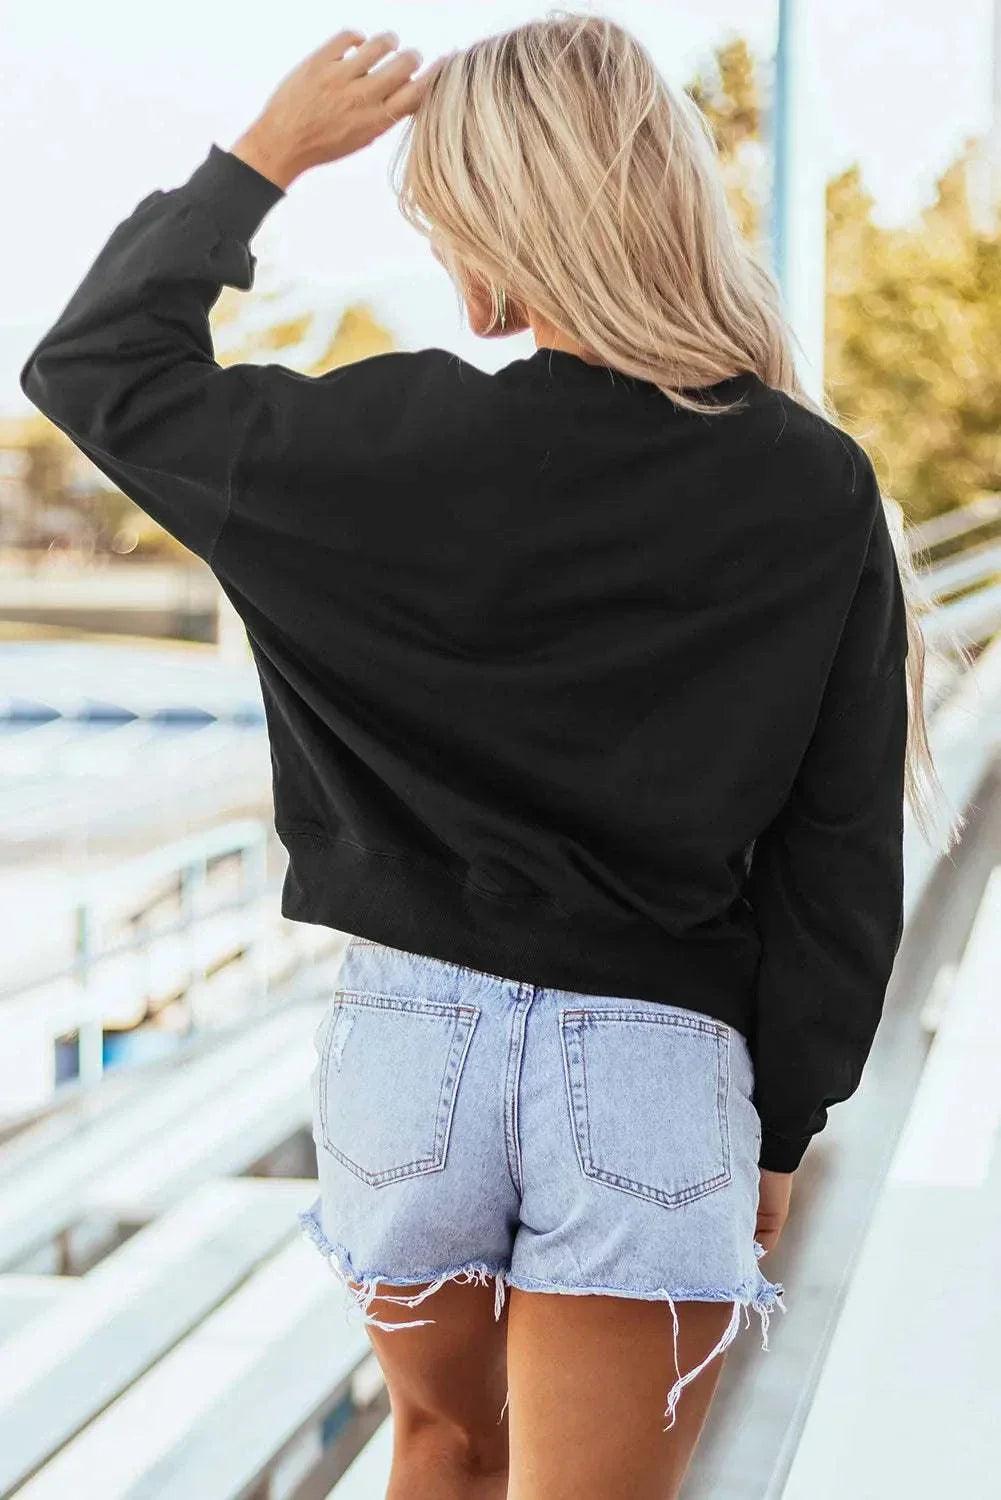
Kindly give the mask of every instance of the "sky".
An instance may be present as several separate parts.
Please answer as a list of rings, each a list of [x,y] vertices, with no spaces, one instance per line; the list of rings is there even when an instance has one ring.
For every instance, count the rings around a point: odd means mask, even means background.
[[[15,379],[20,362],[68,299],[111,231],[151,189],[181,185],[213,143],[229,148],[294,65],[341,26],[357,24],[368,34],[391,28],[428,59],[480,36],[545,13],[551,7],[498,0],[367,0],[355,13],[311,0],[172,0],[169,7],[136,5],[135,0],[0,0],[0,142],[5,178],[0,287],[0,412],[25,410]],[[858,159],[883,222],[899,222],[914,215],[965,138],[986,131],[991,113],[991,0],[798,0],[809,12],[815,43],[816,135],[829,174]],[[254,242],[255,254],[288,278],[337,287],[393,283],[397,306],[409,281],[418,301],[425,286],[443,332],[436,342],[460,348],[453,297],[421,238],[400,217],[387,177],[399,128],[353,158],[307,173],[269,216]],[[669,81],[682,86],[725,38],[741,33],[764,62],[775,48],[777,0],[607,0],[575,7],[608,14],[637,33]]]

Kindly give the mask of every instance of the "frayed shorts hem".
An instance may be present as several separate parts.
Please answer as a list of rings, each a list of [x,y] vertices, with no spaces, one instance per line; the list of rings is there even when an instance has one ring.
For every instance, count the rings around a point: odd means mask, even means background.
[[[770,1283],[759,1273],[756,1283],[745,1282],[732,1289],[712,1288],[642,1289],[607,1286],[576,1286],[514,1275],[504,1266],[475,1261],[443,1270],[421,1271],[402,1278],[378,1274],[360,1275],[354,1270],[348,1248],[329,1241],[319,1220],[319,1203],[298,1215],[303,1232],[324,1257],[351,1297],[354,1307],[361,1309],[365,1324],[392,1331],[434,1323],[434,1318],[385,1323],[368,1311],[373,1298],[414,1308],[449,1281],[487,1283],[491,1277],[495,1279],[495,1320],[500,1318],[505,1299],[505,1286],[530,1292],[545,1292],[566,1295],[603,1295],[669,1303],[672,1312],[676,1379],[669,1392],[665,1414],[669,1418],[667,1431],[676,1421],[676,1408],[682,1389],[700,1374],[717,1355],[724,1353],[737,1334],[742,1307],[749,1327],[751,1310],[759,1314],[762,1330],[762,1349],[768,1350],[768,1324],[775,1307],[785,1314],[784,1289],[780,1283]],[[676,1302],[733,1302],[733,1311],[729,1324],[715,1347],[696,1368],[682,1375],[678,1363],[678,1318]],[[386,1287],[421,1285],[422,1289],[411,1297],[378,1292],[379,1285]],[[760,1246],[755,1246],[758,1256],[764,1253]]]

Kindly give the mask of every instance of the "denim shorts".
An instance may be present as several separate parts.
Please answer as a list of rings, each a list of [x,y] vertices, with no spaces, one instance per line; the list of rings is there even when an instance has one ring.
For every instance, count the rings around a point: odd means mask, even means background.
[[[448,1280],[495,1282],[495,1317],[501,1317],[506,1285],[528,1291],[663,1300],[671,1305],[677,1377],[666,1400],[669,1426],[682,1388],[734,1339],[742,1309],[759,1313],[765,1349],[770,1311],[782,1302],[783,1287],[761,1275],[755,1233],[760,1123],[752,1098],[753,1069],[746,1041],[736,1029],[703,1013],[662,1003],[544,988],[354,937],[347,947],[332,1000],[316,1033],[312,1092],[320,1195],[300,1221],[362,1310],[365,1322],[394,1331],[435,1320],[381,1321],[370,1311],[373,1299],[416,1307]],[[683,1375],[677,1366],[677,1300],[733,1302],[730,1324],[706,1360]],[[407,1297],[378,1289],[428,1283]]]

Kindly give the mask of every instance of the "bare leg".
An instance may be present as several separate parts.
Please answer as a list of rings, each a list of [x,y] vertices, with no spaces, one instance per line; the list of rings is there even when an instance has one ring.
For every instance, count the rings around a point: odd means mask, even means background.
[[[375,1298],[369,1310],[384,1322],[406,1322],[418,1318],[435,1318],[434,1324],[391,1332],[370,1326],[367,1330],[386,1380],[391,1403],[394,1434],[393,1465],[386,1500],[505,1500],[507,1493],[508,1443],[507,1412],[499,1421],[506,1398],[506,1304],[498,1321],[494,1316],[495,1286],[450,1282],[412,1309]],[[384,1288],[392,1294],[414,1295],[422,1288],[418,1285]]]
[[[665,1432],[667,1394],[676,1379],[673,1322],[668,1303],[597,1295],[524,1292],[509,1288],[508,1366],[511,1427],[511,1466],[509,1500],[675,1500],[716,1390],[724,1355],[717,1356],[681,1393],[674,1425]],[[733,1303],[678,1302],[678,1360],[682,1374],[698,1366],[722,1337],[733,1314]]]

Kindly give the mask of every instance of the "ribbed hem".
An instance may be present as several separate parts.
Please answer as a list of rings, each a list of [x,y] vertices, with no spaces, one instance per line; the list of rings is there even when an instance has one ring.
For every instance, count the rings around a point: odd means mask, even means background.
[[[759,1154],[759,1165],[761,1169],[784,1173],[791,1173],[797,1169],[813,1136],[787,1137],[763,1129]]]
[[[283,189],[234,154],[213,143],[206,157],[191,175],[182,190],[186,196],[204,205],[221,231],[249,243],[272,207],[286,195]]]
[[[317,832],[278,830],[290,858],[282,894],[281,912],[290,919],[327,926],[397,948],[513,980],[580,993],[650,1000],[704,1012],[747,1034],[759,954],[758,936],[741,916],[703,936],[677,939],[647,921],[613,913],[606,918],[589,913],[572,919],[542,897],[526,895],[493,896],[464,884],[459,874],[427,859],[372,852]]]

